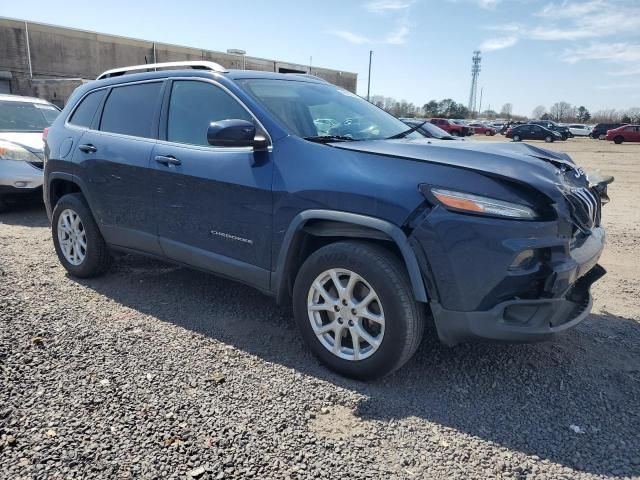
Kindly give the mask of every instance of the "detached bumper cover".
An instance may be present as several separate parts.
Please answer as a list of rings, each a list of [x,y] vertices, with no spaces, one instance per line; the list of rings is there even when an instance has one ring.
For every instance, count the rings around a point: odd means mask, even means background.
[[[592,284],[602,277],[607,272],[602,266],[597,265],[576,281],[563,297],[531,300],[514,300],[501,303],[488,311],[464,312],[443,309],[438,303],[432,303],[431,307],[441,342],[451,345],[463,342],[482,340],[513,342],[533,342],[547,339],[554,334],[574,327],[589,315],[592,305],[592,300],[589,290]]]

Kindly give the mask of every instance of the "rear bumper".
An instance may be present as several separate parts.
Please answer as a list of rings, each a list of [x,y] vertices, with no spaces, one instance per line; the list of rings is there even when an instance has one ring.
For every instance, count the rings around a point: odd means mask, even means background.
[[[431,303],[432,311],[440,340],[447,345],[483,340],[515,343],[533,342],[545,340],[560,332],[570,329],[584,320],[591,311],[592,299],[589,290],[592,284],[606,273],[603,267],[596,265],[573,285],[566,294],[559,298],[528,300],[514,300],[501,303],[488,311],[472,312],[463,312],[443,309],[438,303]]]

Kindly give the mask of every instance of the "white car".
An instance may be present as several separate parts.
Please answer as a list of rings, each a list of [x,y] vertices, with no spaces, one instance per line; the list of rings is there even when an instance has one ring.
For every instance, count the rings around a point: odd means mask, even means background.
[[[567,124],[569,125],[565,125],[569,128],[570,133],[575,136],[589,136],[593,128],[586,125],[580,124]]]
[[[41,194],[43,179],[43,162],[44,156],[42,134],[44,129],[51,125],[60,112],[59,108],[48,102],[37,98],[12,95],[0,94],[0,212],[5,208],[7,198],[28,194],[36,195]]]

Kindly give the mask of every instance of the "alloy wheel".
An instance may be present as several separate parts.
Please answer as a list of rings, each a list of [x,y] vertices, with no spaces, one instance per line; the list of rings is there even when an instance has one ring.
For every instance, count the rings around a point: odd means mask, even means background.
[[[308,317],[315,335],[322,345],[334,355],[345,360],[356,361],[363,360],[374,354],[380,346],[384,337],[385,319],[382,304],[378,295],[368,282],[354,271],[334,268],[325,271],[316,277],[308,292],[307,305]]]
[[[64,209],[58,217],[57,232],[60,247],[65,258],[71,265],[80,265],[85,260],[87,252],[87,241],[85,228],[79,215],[71,209]]]

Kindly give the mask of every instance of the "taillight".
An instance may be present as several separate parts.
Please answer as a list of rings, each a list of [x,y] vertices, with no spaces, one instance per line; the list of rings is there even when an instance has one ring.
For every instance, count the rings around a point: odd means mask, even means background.
[[[48,134],[49,127],[46,128],[45,127],[42,133],[42,140],[45,141],[46,141]]]

